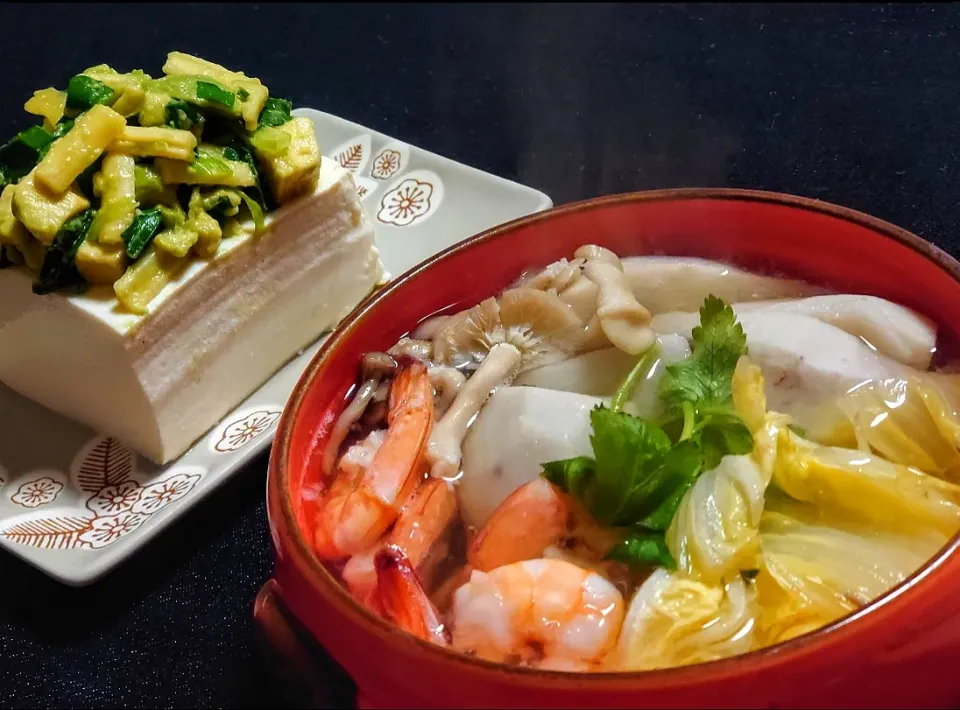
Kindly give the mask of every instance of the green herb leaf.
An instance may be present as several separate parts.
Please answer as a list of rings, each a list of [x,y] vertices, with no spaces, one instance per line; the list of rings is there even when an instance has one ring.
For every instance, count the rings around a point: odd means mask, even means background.
[[[237,95],[240,101],[246,101],[249,97],[249,92],[242,88],[237,89]]]
[[[542,476],[562,490],[581,500],[587,501],[588,489],[593,482],[596,466],[595,459],[588,457],[582,456],[569,459],[549,462],[542,464],[543,471]]]
[[[593,432],[591,442],[596,462],[596,494],[590,510],[600,522],[612,525],[622,525],[634,522],[644,494],[656,491],[659,482],[655,475],[661,467],[663,457],[671,447],[671,441],[660,428],[628,414],[615,412],[601,405],[593,409],[590,415]]]
[[[746,351],[746,337],[731,307],[715,296],[708,296],[700,310],[701,324],[692,330],[693,353],[687,360],[667,367],[659,388],[659,394],[669,411],[676,412],[682,410],[682,402],[689,402],[696,408],[712,405],[726,405],[732,398],[732,377],[738,360]]]
[[[662,566],[670,570],[676,569],[676,564],[666,544],[663,533],[655,532],[638,531],[631,534],[608,553],[607,558],[623,562],[633,566]]]
[[[236,100],[236,94],[211,81],[196,80],[196,95],[198,100],[216,103],[228,108],[232,108]]]
[[[750,431],[739,417],[732,410],[728,412],[715,412],[706,414],[700,422],[696,425],[703,454],[705,470],[709,470],[717,466],[722,458],[727,455],[737,455],[750,453],[753,448],[753,439]]]
[[[70,79],[67,90],[66,107],[79,110],[86,110],[97,104],[111,104],[115,96],[115,91],[105,84],[90,77],[82,74]]]
[[[129,227],[123,232],[122,237],[127,255],[132,260],[138,260],[160,229],[163,219],[160,207],[155,207],[139,213]]]
[[[258,125],[274,127],[282,125],[291,120],[292,103],[288,100],[279,98],[270,97],[266,101],[259,117]]]
[[[41,295],[71,287],[81,287],[86,283],[76,268],[75,257],[78,250],[85,240],[96,215],[96,210],[89,209],[67,221],[60,230],[53,242],[47,249],[38,279],[32,286],[34,294]]]

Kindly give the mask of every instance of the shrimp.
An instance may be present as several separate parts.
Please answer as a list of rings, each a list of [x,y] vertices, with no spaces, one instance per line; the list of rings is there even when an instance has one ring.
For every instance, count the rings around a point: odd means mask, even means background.
[[[441,646],[447,646],[449,641],[448,633],[436,609],[425,592],[413,567],[402,551],[392,546],[385,546],[376,553],[374,557],[380,603],[384,618],[403,630],[417,637]]]
[[[360,447],[359,457],[350,452],[342,457],[330,486],[320,501],[314,540],[315,552],[323,560],[341,560],[372,547],[395,521],[401,505],[410,495],[425,474],[424,450],[433,424],[433,391],[426,367],[422,363],[414,362],[399,369],[390,390],[387,432],[373,432]]]
[[[552,559],[533,559],[502,566],[488,573],[474,571],[469,582],[455,591],[452,612],[451,634],[453,648],[491,661],[521,664],[556,670],[600,670],[607,654],[615,647],[626,611],[623,596],[614,585],[599,574],[562,560]]]
[[[498,506],[475,536],[467,552],[468,563],[474,570],[487,571],[512,563],[550,555],[574,558],[586,563],[599,562],[620,539],[618,534],[601,526],[572,498],[543,478],[538,478],[517,489]]]
[[[608,655],[615,649],[625,614],[624,598],[615,586],[600,575],[565,561],[553,559],[524,560],[486,572],[474,571],[468,581],[456,590],[449,616],[450,627],[445,626],[410,565],[399,551],[385,547],[376,556],[379,590],[386,618],[400,628],[421,638],[487,660],[555,670],[602,670]]]
[[[428,479],[414,492],[403,506],[393,528],[384,539],[365,552],[352,556],[343,568],[342,576],[354,597],[374,610],[378,610],[377,601],[374,597],[377,587],[377,577],[374,560],[377,553],[384,544],[402,552],[412,567],[423,577],[428,576],[428,561],[438,556],[432,552],[437,551],[439,541],[454,521],[457,511],[456,497],[448,483],[440,479]]]

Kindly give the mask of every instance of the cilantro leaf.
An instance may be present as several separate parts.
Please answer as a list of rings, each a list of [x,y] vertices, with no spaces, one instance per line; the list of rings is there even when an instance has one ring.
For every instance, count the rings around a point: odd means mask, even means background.
[[[638,382],[644,380],[659,356],[654,346],[637,362],[616,393],[609,408],[601,404],[590,412],[592,457],[584,456],[543,464],[543,477],[583,502],[593,517],[603,525],[629,528],[628,536],[609,553],[608,557],[634,565],[662,565],[671,569],[676,567],[664,537],[684,497],[704,470],[714,469],[725,455],[750,453],[754,445],[751,433],[733,408],[732,391],[733,375],[739,358],[746,352],[746,337],[732,309],[719,298],[709,296],[700,311],[701,324],[692,331],[693,353],[686,361],[667,367],[658,388],[666,415],[659,424],[620,411]]]
[[[660,565],[670,570],[676,569],[676,564],[666,544],[663,533],[642,531],[638,531],[631,534],[608,553],[607,558],[626,563],[632,566]]]
[[[732,398],[732,376],[738,360],[746,351],[746,337],[731,307],[715,296],[708,296],[700,310],[701,324],[692,330],[693,353],[687,360],[667,367],[659,387],[659,394],[669,412],[682,411],[684,401],[688,402],[696,408],[712,405],[726,405]]]

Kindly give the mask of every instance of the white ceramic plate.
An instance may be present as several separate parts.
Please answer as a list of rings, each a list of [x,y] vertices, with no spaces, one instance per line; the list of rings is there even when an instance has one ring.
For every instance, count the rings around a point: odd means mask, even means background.
[[[279,416],[300,374],[320,346],[319,340],[281,369],[178,460],[159,468],[116,442],[17,395],[0,383],[0,546],[62,582],[78,586],[90,584],[118,565],[219,485],[272,441]],[[353,172],[365,208],[374,224],[384,266],[394,278],[439,251],[491,226],[551,207],[552,201],[544,194],[406,144],[346,120],[311,109],[298,109],[293,113],[313,118],[322,152]]]

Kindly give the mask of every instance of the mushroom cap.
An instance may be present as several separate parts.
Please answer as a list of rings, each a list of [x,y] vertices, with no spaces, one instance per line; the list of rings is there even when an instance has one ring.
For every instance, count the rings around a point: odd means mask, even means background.
[[[584,326],[577,314],[555,294],[527,286],[506,290],[498,300],[489,298],[447,323],[434,339],[434,359],[437,363],[457,366],[482,360],[492,347],[498,343],[509,343],[518,348],[522,356],[521,371],[564,359],[581,351],[584,345]]]

